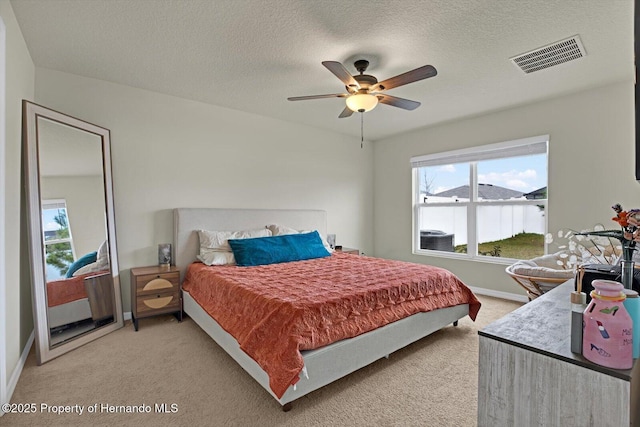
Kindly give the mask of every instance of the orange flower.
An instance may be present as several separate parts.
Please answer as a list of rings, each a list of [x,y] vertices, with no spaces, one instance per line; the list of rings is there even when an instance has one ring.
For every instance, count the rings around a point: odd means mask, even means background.
[[[628,212],[624,211],[622,211],[617,214],[617,216],[612,218],[612,220],[618,222],[622,227],[626,227],[629,223],[628,222]]]

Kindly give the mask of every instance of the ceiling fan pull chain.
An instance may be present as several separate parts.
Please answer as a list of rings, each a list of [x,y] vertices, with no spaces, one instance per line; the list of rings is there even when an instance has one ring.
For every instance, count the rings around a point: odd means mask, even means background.
[[[363,128],[364,112],[359,113],[361,114],[361,150],[363,147],[363,139],[364,141],[363,132]]]

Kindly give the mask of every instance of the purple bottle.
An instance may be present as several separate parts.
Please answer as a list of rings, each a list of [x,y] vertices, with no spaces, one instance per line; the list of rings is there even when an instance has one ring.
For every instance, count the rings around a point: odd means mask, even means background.
[[[582,353],[585,358],[597,364],[616,369],[631,369],[633,365],[633,347],[632,343],[633,327],[632,319],[624,306],[625,295],[623,291],[624,287],[621,283],[607,280],[594,280],[592,284],[594,289],[591,293],[592,300],[585,310],[583,316],[583,344]]]

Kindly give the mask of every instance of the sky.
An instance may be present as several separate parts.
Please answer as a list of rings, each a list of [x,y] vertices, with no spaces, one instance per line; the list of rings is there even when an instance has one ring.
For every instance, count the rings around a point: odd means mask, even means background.
[[[546,155],[541,155],[528,156],[494,160],[490,160],[478,162],[478,182],[484,184],[491,184],[500,186],[525,193],[547,186],[547,162]],[[430,193],[434,194],[460,186],[469,184],[469,168],[468,163],[423,168],[427,173],[427,180],[432,181]],[[421,181],[424,176],[421,171]]]
[[[42,215],[42,222],[44,231],[54,231],[60,229],[59,224],[55,222],[54,217],[60,212],[56,209],[44,209]]]

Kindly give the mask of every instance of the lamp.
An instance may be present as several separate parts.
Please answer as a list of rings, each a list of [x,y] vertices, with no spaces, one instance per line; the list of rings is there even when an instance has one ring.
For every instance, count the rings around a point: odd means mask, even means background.
[[[378,98],[374,95],[368,94],[358,93],[350,96],[346,98],[346,103],[349,108],[350,109],[355,112],[366,112],[371,110],[377,106],[378,102]]]

